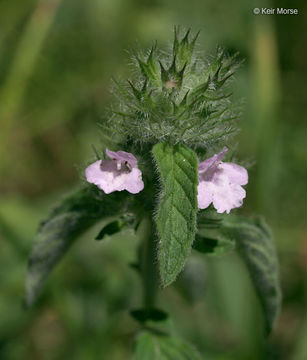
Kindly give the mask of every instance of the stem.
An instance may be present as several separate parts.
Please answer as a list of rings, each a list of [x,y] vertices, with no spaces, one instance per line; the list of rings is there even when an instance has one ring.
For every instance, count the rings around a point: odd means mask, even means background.
[[[143,283],[143,297],[144,307],[146,311],[154,307],[156,297],[157,283],[157,274],[155,262],[156,257],[155,250],[155,244],[153,231],[153,227],[152,218],[146,217],[142,222],[141,227],[142,225],[142,235],[144,239],[142,249],[142,260],[141,267]]]

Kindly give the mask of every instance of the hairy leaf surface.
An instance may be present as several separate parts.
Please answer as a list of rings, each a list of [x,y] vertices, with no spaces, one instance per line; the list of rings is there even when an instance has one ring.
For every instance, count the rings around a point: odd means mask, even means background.
[[[178,274],[182,269],[190,252],[191,246],[195,236],[196,224],[196,215],[198,210],[197,201],[198,169],[198,162],[196,154],[184,145],[172,145],[164,143],[159,143],[153,147],[153,154],[157,164],[161,179],[162,187],[162,192],[157,214],[156,219],[158,234],[160,239],[159,258],[159,266],[162,285],[166,286],[173,282]]]
[[[257,217],[250,219],[242,217],[226,217],[222,226],[224,231],[228,232],[229,236],[233,237],[236,242],[238,250],[246,264],[262,305],[264,312],[267,333],[270,333],[280,310],[281,300],[281,293],[279,277],[279,270],[278,261],[275,249],[273,237],[268,226],[265,222],[262,217]]]

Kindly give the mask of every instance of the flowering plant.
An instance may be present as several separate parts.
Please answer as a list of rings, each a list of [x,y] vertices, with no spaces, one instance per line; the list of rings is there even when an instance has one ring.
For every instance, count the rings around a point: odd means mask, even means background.
[[[146,330],[137,339],[135,359],[150,359],[150,343],[154,340],[165,359],[179,359],[187,351],[189,359],[200,359],[194,348],[169,334],[162,338],[146,327],[147,321],[156,322],[168,316],[156,306],[156,297],[159,283],[162,288],[172,284],[183,269],[192,249],[208,255],[218,255],[236,248],[246,264],[264,310],[266,330],[270,332],[279,310],[280,296],[277,261],[272,238],[269,228],[261,217],[247,218],[233,214],[234,209],[242,206],[246,193],[244,187],[248,182],[248,173],[244,167],[231,161],[223,161],[233,147],[232,138],[237,131],[238,107],[233,103],[230,90],[235,71],[240,64],[237,53],[229,57],[220,47],[214,56],[205,61],[194,52],[198,34],[192,37],[189,30],[182,36],[176,27],[171,55],[166,55],[154,45],[147,54],[139,53],[134,55],[135,78],[124,83],[115,82],[114,90],[117,100],[107,121],[102,125],[104,146],[100,155],[85,168],[85,184],[83,188],[63,201],[42,224],[30,258],[26,283],[26,304],[32,304],[49,273],[78,235],[100,220],[112,218],[100,231],[95,239],[101,239],[106,235],[112,235],[127,227],[138,233],[140,226],[143,230],[141,250],[137,265],[138,271],[142,274],[144,293],[143,308],[131,312],[132,316],[141,323]],[[166,348],[172,348],[172,355],[166,355]]]

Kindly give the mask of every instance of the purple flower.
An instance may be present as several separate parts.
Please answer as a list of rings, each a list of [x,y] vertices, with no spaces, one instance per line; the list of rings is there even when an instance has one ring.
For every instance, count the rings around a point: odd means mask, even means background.
[[[221,161],[228,149],[226,147],[218,154],[216,154],[210,158],[200,163],[198,169],[199,174],[198,197],[198,205],[200,209],[206,209],[212,202],[218,213],[223,213],[225,210],[228,214],[231,209],[241,206],[246,195],[245,191],[241,185],[246,185],[248,182],[248,174],[246,169],[234,163],[224,163]]]
[[[131,193],[135,194],[143,190],[144,186],[142,179],[142,172],[138,169],[137,160],[132,154],[123,151],[113,152],[106,149],[106,154],[112,160],[100,160],[95,162],[86,168],[85,173],[87,181],[96,185],[107,194],[116,191],[126,190]]]

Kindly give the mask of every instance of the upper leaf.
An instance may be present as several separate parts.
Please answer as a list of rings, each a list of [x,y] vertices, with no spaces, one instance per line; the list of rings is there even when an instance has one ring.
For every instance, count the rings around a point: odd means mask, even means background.
[[[236,240],[237,247],[241,255],[247,266],[257,292],[264,311],[267,333],[270,333],[273,327],[280,310],[281,302],[281,293],[279,277],[279,267],[273,239],[269,227],[261,217],[256,217],[252,219],[248,219],[243,217],[234,217],[228,216],[223,223],[223,229],[232,237]]]
[[[165,335],[155,335],[149,332],[143,332],[138,338],[137,340],[134,358],[134,360],[196,360],[200,360],[201,358],[199,354],[194,347],[182,340],[178,338]]]
[[[47,276],[53,268],[62,257],[75,239],[96,222],[100,219],[104,217],[114,216],[124,210],[127,205],[128,192],[118,192],[108,195],[99,190],[95,187],[90,186],[82,189],[67,198],[58,206],[52,211],[50,215],[40,226],[32,252],[30,256],[26,278],[26,288],[25,301],[27,306],[30,306],[35,300]]]
[[[163,188],[157,214],[156,221],[158,233],[160,238],[159,259],[159,265],[162,285],[166,286],[173,282],[178,274],[182,269],[190,252],[191,246],[195,236],[196,224],[196,215],[198,210],[197,201],[198,169],[198,162],[196,154],[186,146],[178,144],[174,146],[164,143],[159,143],[153,147],[153,153],[160,175]]]

